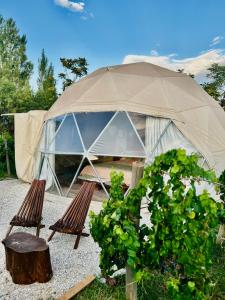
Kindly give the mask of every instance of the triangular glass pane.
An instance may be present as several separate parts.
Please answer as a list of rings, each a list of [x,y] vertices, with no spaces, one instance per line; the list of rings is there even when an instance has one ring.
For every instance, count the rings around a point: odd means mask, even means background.
[[[58,129],[59,129],[59,127],[63,121],[65,117],[65,115],[64,115],[48,120],[45,124],[43,128],[41,137],[39,145],[40,145],[40,151],[48,153],[54,153],[55,147],[54,139]]]
[[[75,174],[75,171],[78,167],[81,161],[82,157],[82,155],[70,155],[66,154],[66,155],[59,154],[55,155],[55,174],[61,187],[64,196],[65,194],[66,196],[69,187],[72,181]]]
[[[146,115],[137,113],[129,112],[129,115],[139,135],[143,143],[144,145],[145,143],[145,136],[146,120]]]
[[[54,117],[55,125],[55,133],[57,131],[60,125],[65,117],[65,115],[60,115],[62,116],[59,116],[55,118]]]
[[[83,148],[81,140],[72,114],[69,114],[65,119],[59,129],[53,141],[49,147],[48,151],[52,153],[61,154],[76,154],[83,153]]]
[[[81,160],[79,165],[74,166],[74,176],[73,180],[70,185],[69,190],[68,189],[66,195],[70,197],[74,197],[78,192],[81,187],[82,183],[86,181],[95,182],[96,182],[97,185],[93,195],[92,200],[97,201],[101,201],[105,200],[107,196],[105,190],[106,189],[107,191],[107,186],[101,176],[101,173],[98,173],[96,169],[94,172],[94,167],[96,162],[98,162],[98,158],[94,156],[89,156],[89,159],[92,161],[90,165],[90,163],[86,157],[83,157],[83,160]]]
[[[100,133],[105,127],[112,117],[114,113],[115,112],[91,112],[87,113],[78,113],[76,114],[76,118],[78,125],[84,144],[87,150],[88,149],[96,139]]]
[[[55,155],[48,155],[48,158],[47,155],[44,159],[41,170],[39,179],[46,180],[46,188],[45,186],[46,191],[48,191],[55,194],[61,195],[60,187],[56,181],[55,174],[54,175],[55,161]]]
[[[89,152],[99,155],[111,156],[130,157],[145,157],[145,152],[144,148],[133,127],[130,121],[125,112],[119,112],[113,119],[105,129],[99,137],[91,148]]]

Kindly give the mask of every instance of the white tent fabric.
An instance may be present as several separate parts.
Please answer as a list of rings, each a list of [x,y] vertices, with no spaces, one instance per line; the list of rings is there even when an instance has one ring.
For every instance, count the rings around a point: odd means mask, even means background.
[[[90,74],[76,83],[67,88],[47,113],[45,121],[67,113],[104,112],[126,111],[162,118],[171,119],[175,125],[183,135],[190,143],[196,149],[206,158],[208,165],[216,170],[218,174],[225,169],[225,123],[224,112],[217,102],[213,99],[191,78],[184,74],[168,70],[152,64],[146,63],[134,63],[102,68]]]
[[[40,140],[43,126],[44,118],[47,111],[31,111],[27,113],[18,113],[14,115],[15,125],[14,136],[15,134],[15,154],[16,170],[18,178],[19,178],[26,182],[31,182],[35,176],[36,170],[35,171],[36,162],[38,163],[40,159],[40,154],[37,150],[37,147]]]
[[[53,170],[55,169],[55,132],[61,123],[61,118],[56,118],[56,120],[49,120],[45,127],[43,128],[43,132],[42,137],[40,141],[39,148],[41,150],[42,156],[40,159],[36,160],[35,167],[36,173],[38,177],[39,174],[40,179],[46,180],[46,190],[47,190],[53,186],[54,182],[54,175],[52,171]],[[45,157],[46,152],[47,153],[48,153],[47,157]],[[43,159],[43,164],[41,160],[41,159]]]

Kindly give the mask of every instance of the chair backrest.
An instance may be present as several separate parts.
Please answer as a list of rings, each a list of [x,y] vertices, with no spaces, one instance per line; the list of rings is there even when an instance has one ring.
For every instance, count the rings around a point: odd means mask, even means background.
[[[90,204],[94,191],[96,184],[95,182],[84,182],[81,187],[78,193],[73,200],[63,216],[60,220],[66,228],[67,227],[71,227],[71,228],[75,227],[78,229],[82,229],[87,215]]]
[[[44,197],[46,180],[40,180],[34,179],[26,196],[16,216],[17,217],[23,219],[23,220],[32,221],[40,220],[42,216],[43,203]]]

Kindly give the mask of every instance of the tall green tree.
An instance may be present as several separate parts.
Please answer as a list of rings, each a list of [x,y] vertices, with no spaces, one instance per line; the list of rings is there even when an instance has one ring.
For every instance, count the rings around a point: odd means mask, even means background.
[[[209,82],[203,83],[202,86],[208,94],[212,96],[214,99],[218,101],[223,108],[224,110],[225,108],[225,67],[224,65],[220,65],[216,63],[214,63],[208,68],[208,72],[207,76],[209,80]]]
[[[24,107],[24,103],[29,102],[32,96],[32,94],[29,82],[32,72],[33,68],[33,64],[28,60],[26,53],[26,45],[27,43],[25,35],[20,35],[19,31],[15,23],[12,19],[5,19],[0,15],[0,113],[17,112],[21,111]],[[3,125],[0,119],[0,127]]]
[[[26,45],[27,43],[25,35],[20,35],[19,31],[13,19],[5,19],[0,15],[0,114],[24,111],[25,108],[29,107],[30,102],[32,97],[32,93],[29,82],[33,67],[32,63],[28,59],[26,53]],[[12,119],[4,118],[0,118],[0,143],[5,150],[2,154],[0,161],[0,174],[6,172],[10,175],[12,168],[10,168],[11,162],[14,166],[13,157],[13,141],[12,137],[13,125]]]
[[[60,79],[61,77],[63,86],[62,85],[63,90],[74,82],[78,79],[86,75],[88,70],[88,64],[86,58],[82,57],[79,57],[74,59],[60,58],[61,63],[64,68],[65,72],[59,74],[59,77]]]
[[[48,59],[45,53],[44,49],[43,48],[40,59],[38,61],[38,77],[37,81],[38,89],[35,95],[34,100],[32,107],[32,109],[43,109],[48,110],[56,100],[57,99],[56,82],[55,78],[54,77],[54,69],[51,63],[49,63]]]
[[[24,81],[29,80],[33,69],[32,63],[27,59],[26,52],[26,45],[27,43],[25,35],[20,35],[15,23],[13,19],[10,18],[5,20],[1,15],[0,18],[0,63],[1,61],[0,68],[0,75],[6,77],[10,78],[12,81],[16,81],[18,85]]]

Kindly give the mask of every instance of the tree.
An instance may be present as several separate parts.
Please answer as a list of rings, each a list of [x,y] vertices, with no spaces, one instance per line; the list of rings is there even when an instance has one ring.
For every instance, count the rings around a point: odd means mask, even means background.
[[[33,68],[33,64],[27,59],[26,52],[26,43],[27,43],[25,35],[20,35],[15,23],[11,18],[6,20],[0,15],[0,113],[17,112],[21,111],[23,101],[25,103],[30,101],[32,94],[29,82],[30,77],[32,73]],[[4,125],[0,119],[0,129]]]
[[[203,84],[202,85],[202,86],[208,94],[214,98],[215,100],[219,102],[221,106],[225,109],[225,67],[224,65],[220,65],[216,63],[214,63],[206,70],[208,70],[207,79],[208,77],[210,81]]]
[[[60,73],[59,76],[63,81],[63,90],[74,82],[79,78],[87,74],[88,68],[87,69],[88,65],[86,58],[82,57],[79,57],[74,59],[60,58],[60,60],[64,68],[65,72],[66,73]]]
[[[29,80],[32,73],[33,67],[32,63],[27,59],[26,52],[26,35],[21,36],[17,27],[13,19],[5,19],[0,15],[0,114],[12,112],[20,112],[24,107],[24,105],[29,104],[32,97],[32,93],[30,87]],[[5,151],[3,155],[0,159],[0,174],[4,173],[7,169],[9,176],[11,172],[10,163],[14,164],[13,161],[13,140],[11,136],[13,131],[13,121],[6,118],[0,118],[0,142],[3,146]]]
[[[49,63],[48,59],[45,53],[44,49],[43,48],[40,59],[38,61],[38,77],[37,81],[38,89],[34,97],[34,100],[32,105],[32,109],[43,109],[48,110],[56,100],[57,99],[56,82],[55,78],[54,77],[54,69],[51,63]]]
[[[217,101],[219,101],[220,98],[220,94],[218,90],[217,89],[216,84],[215,86],[214,82],[206,82],[208,83],[203,83],[202,86],[205,91]]]
[[[27,59],[26,52],[26,43],[27,43],[25,35],[20,36],[19,31],[15,23],[11,18],[6,20],[0,15],[0,75],[11,79],[17,81],[17,84],[21,83],[29,79],[32,73],[33,67],[32,63]]]
[[[191,77],[192,78],[196,77],[195,76],[194,74],[190,73],[186,73],[184,69],[177,69],[178,74],[179,73],[182,73],[187,75]]]

